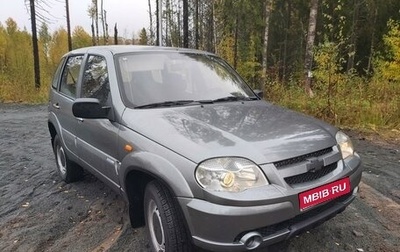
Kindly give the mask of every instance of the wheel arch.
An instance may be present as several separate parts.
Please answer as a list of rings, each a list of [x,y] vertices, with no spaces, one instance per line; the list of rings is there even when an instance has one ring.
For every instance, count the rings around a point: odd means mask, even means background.
[[[51,143],[53,147],[54,144],[54,139],[57,134],[56,128],[55,127],[52,122],[48,121],[48,127],[51,138]]]
[[[137,152],[125,157],[121,165],[120,174],[121,189],[124,197],[129,203],[129,212],[132,228],[140,227],[145,225],[144,212],[144,194],[147,183],[151,181],[156,180],[165,186],[171,193],[174,197],[178,196],[185,197],[194,197],[187,182],[179,170],[166,160],[154,154],[145,152]]]

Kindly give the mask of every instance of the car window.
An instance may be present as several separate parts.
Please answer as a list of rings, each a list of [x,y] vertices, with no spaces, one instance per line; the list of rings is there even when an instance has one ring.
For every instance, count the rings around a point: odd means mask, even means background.
[[[242,98],[246,98],[254,96],[253,92],[235,72],[222,60],[217,57],[209,55],[190,53],[162,52],[156,52],[152,53],[136,53],[121,55],[117,56],[117,61],[121,88],[124,101],[128,106],[133,107],[148,104],[168,101],[189,100],[214,100],[227,97]]]
[[[82,97],[87,98],[97,98],[102,105],[108,104],[108,101],[110,92],[108,75],[107,66],[105,58],[101,56],[91,55],[88,59],[84,72],[84,77],[82,85]]]
[[[76,98],[76,88],[80,72],[81,65],[83,60],[83,55],[79,55],[77,56],[73,56],[68,58],[67,62],[65,65],[62,77],[60,88],[60,92],[70,97],[75,98]]]
[[[65,61],[65,58],[62,58],[59,64],[53,77],[52,84],[52,88],[56,89],[58,87],[58,83],[60,79],[60,76],[59,76],[61,72],[63,65]]]

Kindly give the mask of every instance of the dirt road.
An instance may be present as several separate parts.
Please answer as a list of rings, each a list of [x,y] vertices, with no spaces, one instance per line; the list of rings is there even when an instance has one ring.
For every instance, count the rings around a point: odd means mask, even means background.
[[[148,251],[147,239],[143,228],[134,230],[130,227],[126,205],[119,195],[110,190],[107,186],[87,173],[83,181],[67,185],[61,181],[55,171],[55,164],[47,128],[47,106],[5,105],[0,103],[0,251]],[[365,170],[363,176],[360,195],[344,212],[326,223],[290,241],[285,251],[400,251],[400,135],[396,141],[387,142],[374,135],[372,141],[352,132],[354,143],[363,160]]]

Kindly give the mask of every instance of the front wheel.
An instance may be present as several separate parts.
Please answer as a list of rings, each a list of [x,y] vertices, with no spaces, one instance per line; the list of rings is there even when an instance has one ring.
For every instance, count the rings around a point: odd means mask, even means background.
[[[158,251],[175,252],[192,251],[191,241],[183,221],[182,215],[175,202],[169,190],[157,181],[151,181],[146,187],[144,198],[144,202],[145,218],[147,227],[147,231],[150,239],[150,246],[153,251]]]
[[[54,150],[57,168],[57,170],[62,179],[67,183],[70,183],[78,180],[81,179],[83,172],[82,168],[76,164],[69,160],[69,159],[61,142],[61,140],[57,134],[54,139],[53,146],[53,150]]]

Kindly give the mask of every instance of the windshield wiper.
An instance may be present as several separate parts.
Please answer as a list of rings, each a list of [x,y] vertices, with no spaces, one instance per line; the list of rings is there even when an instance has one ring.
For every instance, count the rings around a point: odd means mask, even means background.
[[[220,102],[235,101],[245,101],[252,100],[252,99],[248,97],[244,97],[230,96],[226,96],[228,97],[224,97],[213,100],[214,103]]]
[[[187,104],[195,102],[192,100],[177,100],[175,101],[168,101],[153,103],[142,105],[137,106],[133,107],[136,109],[137,107],[138,109],[147,108],[165,107],[176,106],[186,105]]]
[[[251,100],[259,100],[259,97],[255,96],[247,97]]]

